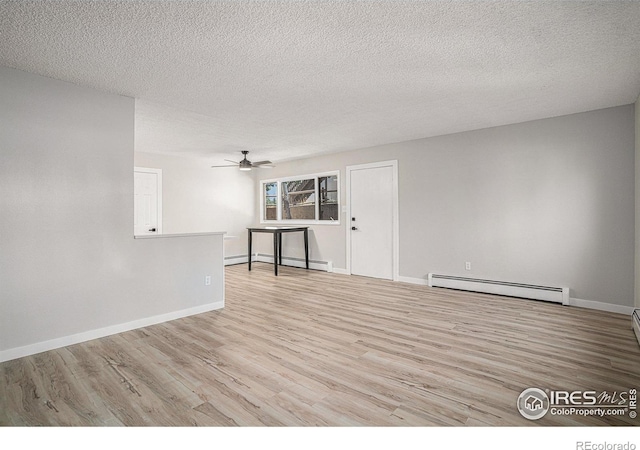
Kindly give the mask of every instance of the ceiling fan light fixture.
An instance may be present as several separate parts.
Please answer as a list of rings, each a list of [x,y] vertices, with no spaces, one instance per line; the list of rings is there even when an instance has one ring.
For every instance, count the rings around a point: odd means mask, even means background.
[[[252,169],[252,165],[251,164],[248,160],[244,159],[245,160],[240,161],[239,165],[239,169],[243,171],[249,171]]]

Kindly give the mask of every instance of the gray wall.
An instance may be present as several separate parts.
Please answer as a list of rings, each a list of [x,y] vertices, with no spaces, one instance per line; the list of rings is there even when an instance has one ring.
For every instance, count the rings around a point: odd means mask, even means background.
[[[133,184],[134,100],[6,68],[0,69],[0,360],[20,356],[35,349],[47,349],[46,342],[64,343],[67,338],[96,330],[108,330],[123,324],[211,305],[222,306],[223,300],[222,236],[145,240],[133,240]],[[212,286],[204,286],[204,275],[213,276]]]
[[[400,143],[284,163],[271,170],[264,179],[340,169],[343,206],[345,201],[345,169],[348,165],[395,159],[399,164],[400,277],[423,278],[430,272],[482,277],[527,283],[570,287],[572,298],[629,306],[634,302],[634,106],[620,107],[494,128]],[[313,225],[311,249],[311,259],[333,261],[335,268],[346,268],[344,213],[340,226]],[[301,242],[292,240],[285,244],[285,255],[302,256]],[[268,242],[259,242],[259,252],[270,253]],[[464,261],[472,262],[472,271],[464,271]]]

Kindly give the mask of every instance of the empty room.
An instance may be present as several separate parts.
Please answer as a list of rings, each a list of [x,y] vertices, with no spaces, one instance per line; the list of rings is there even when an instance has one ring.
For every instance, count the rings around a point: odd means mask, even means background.
[[[126,427],[405,428],[480,429],[553,427],[624,431],[638,425],[636,391],[640,386],[640,251],[640,98],[640,1],[347,2],[343,1],[0,1],[0,425],[7,427]]]

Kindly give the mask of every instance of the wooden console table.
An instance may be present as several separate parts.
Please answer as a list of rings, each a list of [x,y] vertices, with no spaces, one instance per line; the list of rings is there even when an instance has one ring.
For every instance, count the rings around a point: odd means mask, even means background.
[[[248,270],[251,271],[252,241],[252,235],[254,232],[261,233],[269,233],[273,234],[274,262],[274,272],[277,277],[278,274],[278,265],[282,265],[282,233],[299,232],[303,232],[304,234],[305,255],[306,269],[309,269],[308,244],[308,227],[258,227],[256,228],[247,228],[248,232]]]

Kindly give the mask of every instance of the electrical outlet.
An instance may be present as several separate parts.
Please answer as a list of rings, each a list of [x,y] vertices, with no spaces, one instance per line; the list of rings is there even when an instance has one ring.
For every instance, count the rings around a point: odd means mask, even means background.
[[[205,279],[205,286],[207,286],[211,285],[211,276],[206,276]]]
[[[471,269],[471,263],[469,262],[465,262],[465,270],[470,271]]]

